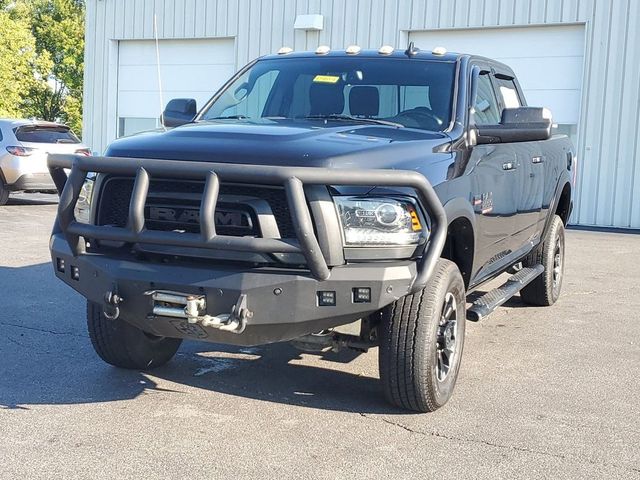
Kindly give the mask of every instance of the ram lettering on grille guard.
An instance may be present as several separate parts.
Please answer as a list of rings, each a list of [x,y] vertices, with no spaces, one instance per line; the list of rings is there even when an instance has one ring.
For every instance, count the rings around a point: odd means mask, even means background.
[[[330,270],[320,248],[305,195],[304,185],[379,186],[411,187],[431,220],[431,234],[417,265],[416,277],[410,290],[414,292],[424,288],[444,247],[447,224],[445,211],[433,188],[423,175],[416,172],[400,170],[364,170],[212,163],[208,162],[109,157],[92,157],[53,154],[48,157],[49,170],[60,195],[58,213],[53,234],[63,233],[75,257],[86,253],[84,238],[115,241],[264,253],[300,253],[304,256],[311,275],[318,280],[327,280],[330,275]],[[259,185],[276,185],[284,187],[297,239],[239,237],[216,234],[214,215],[220,187],[220,181],[249,183]],[[199,220],[201,233],[158,231],[145,229],[145,205],[151,177],[193,180],[205,180],[204,192],[201,199]],[[88,172],[136,176],[129,206],[128,224],[124,227],[100,226],[76,222],[74,209]],[[68,178],[64,168],[72,170]]]

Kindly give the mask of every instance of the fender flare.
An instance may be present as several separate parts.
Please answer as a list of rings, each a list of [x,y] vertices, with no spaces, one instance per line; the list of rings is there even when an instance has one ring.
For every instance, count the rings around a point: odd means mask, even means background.
[[[457,197],[450,200],[443,205],[447,216],[448,226],[457,219],[462,217],[468,220],[473,228],[474,236],[474,243],[476,239],[476,218],[475,213],[469,201],[461,197]]]
[[[550,227],[553,216],[557,210],[562,192],[567,184],[569,185],[570,191],[570,206],[569,217],[573,208],[573,187],[571,183],[571,179],[568,173],[563,172],[558,179],[552,200],[550,203],[549,210],[541,238],[544,239]]]
[[[449,231],[451,224],[457,220],[462,219],[466,219],[472,231],[470,241],[472,241],[470,254],[469,263],[465,265],[459,265],[462,274],[463,266],[467,276],[463,272],[463,277],[465,277],[465,283],[470,284],[472,280],[474,272],[474,267],[476,263],[477,243],[476,215],[470,203],[467,199],[461,197],[457,197],[448,201],[444,206],[447,217],[447,242],[449,239]]]

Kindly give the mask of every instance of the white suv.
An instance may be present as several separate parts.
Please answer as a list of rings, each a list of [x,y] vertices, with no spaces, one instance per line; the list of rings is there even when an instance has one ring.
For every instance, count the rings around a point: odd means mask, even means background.
[[[48,153],[75,153],[87,155],[91,154],[90,150],[82,144],[69,127],[57,123],[27,120],[20,120],[0,119],[0,205],[7,204],[10,192],[22,191],[33,192],[53,191],[55,188],[46,163]]]

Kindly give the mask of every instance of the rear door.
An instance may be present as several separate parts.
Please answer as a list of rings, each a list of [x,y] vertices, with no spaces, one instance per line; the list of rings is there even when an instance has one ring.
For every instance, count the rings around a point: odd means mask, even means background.
[[[476,260],[480,268],[479,277],[483,276],[500,268],[513,251],[513,233],[516,229],[516,216],[519,197],[518,184],[518,164],[516,154],[512,144],[496,144],[474,145],[470,158],[471,202],[475,212],[479,241],[477,247]],[[474,73],[477,77],[476,99],[472,100],[473,105],[470,127],[485,125],[495,125],[499,123],[501,108],[496,93],[493,76],[489,65],[479,62],[474,67]]]

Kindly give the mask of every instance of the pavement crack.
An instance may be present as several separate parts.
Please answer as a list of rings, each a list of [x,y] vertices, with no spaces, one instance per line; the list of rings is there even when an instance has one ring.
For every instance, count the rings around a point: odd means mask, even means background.
[[[558,454],[530,448],[496,443],[485,440],[480,440],[446,435],[440,432],[436,431],[427,432],[420,430],[413,429],[401,423],[390,420],[380,416],[372,416],[365,413],[359,412],[360,417],[375,421],[378,420],[386,424],[399,428],[413,434],[429,437],[441,438],[446,440],[470,443],[531,454],[537,454],[562,460],[566,460],[573,459],[581,461],[585,461],[593,465],[605,467],[611,467],[624,470],[629,472],[640,473],[640,468],[620,465],[613,463],[601,462],[582,455],[568,454]]]
[[[5,326],[35,331],[42,333],[46,333],[54,335],[64,335],[77,337],[82,338],[88,338],[87,336],[71,332],[61,332],[40,328],[10,323],[4,322],[0,322],[0,326]]]
[[[48,350],[37,350],[34,352],[38,355],[49,355],[60,356],[71,359],[75,359],[75,357],[57,351],[53,352]],[[7,339],[10,342],[22,348],[31,350],[31,346],[25,344],[15,339],[8,335],[5,335],[3,338]]]

